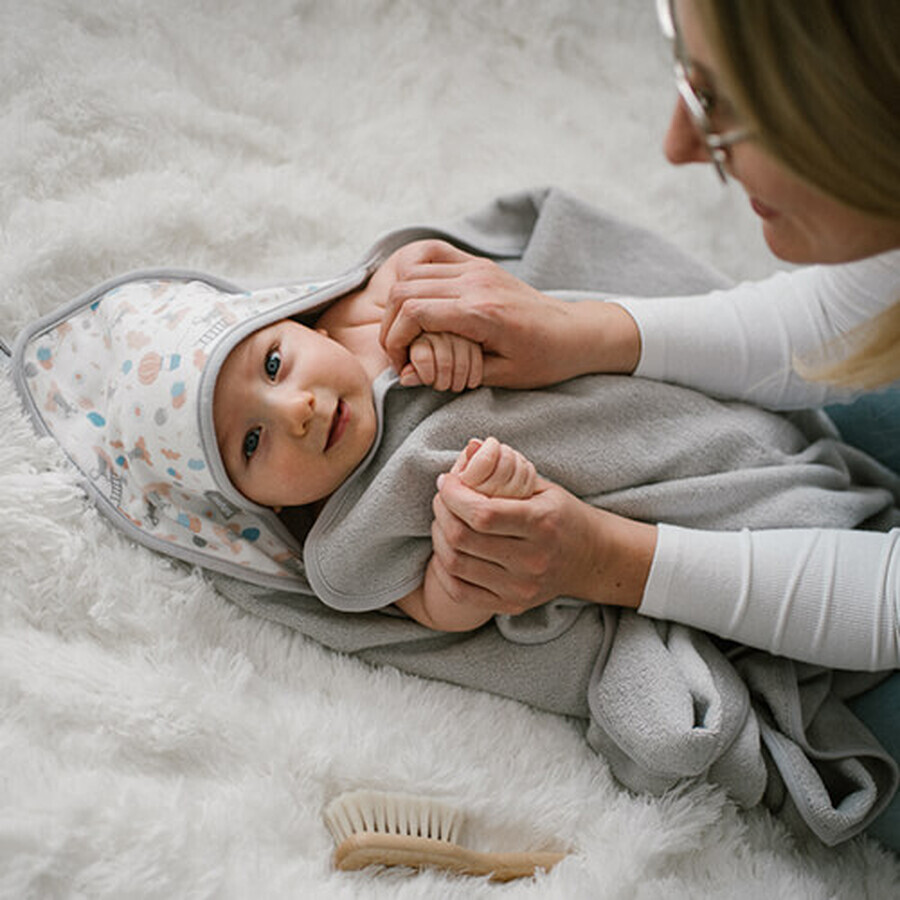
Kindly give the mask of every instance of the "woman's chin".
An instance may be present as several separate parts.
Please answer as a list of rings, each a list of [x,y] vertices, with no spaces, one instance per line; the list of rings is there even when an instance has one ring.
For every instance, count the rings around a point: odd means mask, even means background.
[[[767,245],[772,253],[780,260],[794,264],[806,264],[825,261],[815,255],[803,242],[786,234],[784,228],[779,226],[777,221],[769,220],[763,222],[763,235]]]

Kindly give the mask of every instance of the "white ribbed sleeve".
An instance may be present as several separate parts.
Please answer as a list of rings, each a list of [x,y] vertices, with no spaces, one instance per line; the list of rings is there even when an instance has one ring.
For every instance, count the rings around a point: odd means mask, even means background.
[[[888,534],[852,531],[796,530],[723,533],[688,530],[662,525],[640,612],[652,616],[681,622],[782,655],[839,668],[876,670],[900,667],[900,530]],[[800,378],[792,367],[794,356],[804,358],[900,300],[900,249],[851,264],[808,268],[696,297],[616,300],[632,314],[641,332],[642,355],[635,374],[694,387],[713,396],[744,399],[775,410],[810,407],[853,398],[851,394]]]
[[[851,394],[800,378],[793,369],[793,357],[809,358],[830,342],[878,314],[900,299],[900,250],[848,264],[812,267],[791,272],[780,272],[764,280],[696,296],[668,298],[614,298],[634,317],[641,335],[642,349],[636,375],[690,386],[714,396],[745,399],[771,409],[791,409],[816,406],[849,398]]]
[[[660,525],[658,543],[640,612],[656,618],[678,621],[780,655],[839,668],[875,671],[900,667],[900,529],[885,533],[810,529],[727,532],[710,532]]]

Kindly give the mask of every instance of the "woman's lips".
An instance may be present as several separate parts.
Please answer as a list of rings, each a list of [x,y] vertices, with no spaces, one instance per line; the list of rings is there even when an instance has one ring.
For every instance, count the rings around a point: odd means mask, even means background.
[[[776,215],[776,211],[762,202],[755,198],[751,198],[750,203],[753,210],[763,219],[770,219]]]
[[[332,447],[339,442],[345,431],[350,419],[350,408],[344,401],[339,399],[334,412],[331,425],[324,450],[327,451]]]

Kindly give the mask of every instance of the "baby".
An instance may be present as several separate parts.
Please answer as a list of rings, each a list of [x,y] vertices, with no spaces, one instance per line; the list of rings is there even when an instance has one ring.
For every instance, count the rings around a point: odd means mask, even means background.
[[[268,590],[313,595],[340,612],[368,612],[395,604],[413,619],[438,630],[474,630],[490,615],[459,605],[441,588],[442,573],[432,554],[434,481],[454,465],[465,483],[485,493],[522,497],[559,487],[599,509],[687,528],[883,527],[893,524],[893,495],[868,462],[817,427],[808,433],[780,416],[669,385],[626,377],[584,376],[541,391],[461,390],[480,384],[483,362],[480,347],[448,334],[418,339],[398,380],[378,340],[383,313],[403,252],[416,252],[407,231],[384,237],[358,266],[331,280],[245,291],[208,276],[167,271],[124,276],[90,291],[28,331],[17,344],[23,390],[32,412],[73,461],[94,501],[129,535],[146,546]],[[467,437],[489,434],[499,439],[472,443],[458,452]],[[404,388],[416,383],[458,392]]]
[[[410,395],[397,381],[459,391],[481,382],[481,347],[452,335],[431,335],[417,340],[399,379],[378,340],[383,312],[403,254],[418,251],[408,231],[389,234],[377,242],[360,264],[333,279],[245,291],[211,276],[170,269],[124,275],[89,291],[41,323],[21,341],[22,385],[34,413],[83,475],[85,487],[102,511],[134,539],[154,549],[266,588],[326,597],[313,585],[306,557],[307,535],[336,489],[348,485],[366,457],[381,451],[380,436],[394,424],[379,420],[386,393]],[[490,617],[449,602],[427,563],[430,543],[424,539],[414,573],[387,596],[371,594],[373,609],[395,602],[412,617],[435,629],[474,629]],[[492,493],[529,493],[537,482],[533,467],[508,447],[492,440],[470,445],[457,463],[471,485]],[[429,521],[431,488],[412,498],[407,489],[388,491],[384,507]],[[448,397],[433,391],[414,392],[432,410]],[[438,472],[453,464],[457,429],[448,448],[441,453]],[[353,582],[363,593],[369,588],[364,574]],[[465,427],[471,435],[488,429]],[[425,539],[428,525],[415,532]]]
[[[314,513],[363,461],[376,439],[377,423],[371,384],[391,364],[378,339],[384,303],[399,256],[413,248],[411,244],[388,259],[362,289],[338,299],[317,320],[314,327],[284,318],[245,337],[232,349],[219,369],[213,396],[213,418],[218,448],[228,476],[239,492],[253,502],[280,511],[285,507],[311,507]],[[514,497],[530,497],[538,483],[534,466],[516,451],[492,438],[470,441],[453,467],[466,484],[487,494]],[[421,384],[444,387],[476,387],[480,378],[481,347],[452,334],[422,337],[411,346],[409,370]],[[446,596],[430,562],[421,585],[395,604],[418,622],[439,630],[460,631],[476,628],[491,618],[491,613],[464,607]]]

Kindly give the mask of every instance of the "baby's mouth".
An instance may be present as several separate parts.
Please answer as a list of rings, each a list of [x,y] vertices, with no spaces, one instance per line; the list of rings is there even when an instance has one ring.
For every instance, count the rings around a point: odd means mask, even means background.
[[[325,446],[326,452],[339,442],[345,431],[350,418],[350,407],[340,398],[336,405],[333,415]]]

